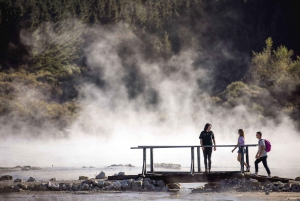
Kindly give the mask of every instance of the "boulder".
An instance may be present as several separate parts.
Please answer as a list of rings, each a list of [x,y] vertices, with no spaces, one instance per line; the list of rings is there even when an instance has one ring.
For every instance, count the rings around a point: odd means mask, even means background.
[[[202,186],[195,188],[192,190],[192,193],[202,193],[204,191],[204,187]]]
[[[181,185],[178,183],[170,183],[166,185],[168,188],[172,190],[177,189],[181,189]]]
[[[63,183],[59,183],[59,190],[61,191],[65,191],[69,189],[69,184]]]
[[[164,188],[166,186],[163,180],[158,180],[157,183],[157,187],[162,188]]]
[[[80,190],[80,185],[76,184],[74,184],[72,188],[73,191],[77,191]]]
[[[106,179],[107,178],[104,172],[103,171],[97,175],[96,178],[97,179]]]
[[[0,181],[7,180],[11,180],[14,178],[12,176],[8,175],[4,175],[0,177]]]
[[[23,182],[23,180],[19,178],[18,178],[13,181],[15,182]]]
[[[300,181],[300,177],[296,177],[295,180],[296,181]]]
[[[104,183],[104,187],[110,186],[114,184],[113,183],[109,181],[105,181]]]
[[[154,185],[150,183],[149,184],[149,180],[147,180],[143,182],[144,190],[152,191],[156,190]]]
[[[132,189],[133,191],[137,191],[142,190],[142,183],[144,183],[140,180],[135,180],[137,181],[132,181]]]
[[[49,189],[54,191],[58,191],[60,188],[59,184],[55,184],[55,183],[48,182],[47,186],[48,186]]]
[[[123,180],[120,182],[121,186],[121,190],[128,190],[132,188],[129,186],[127,181],[125,180]]]
[[[17,185],[21,188],[21,189],[26,190],[28,189],[27,185],[23,183],[21,183]]]
[[[47,191],[48,189],[47,185],[43,183],[41,184],[36,184],[35,186],[35,190],[40,191]]]
[[[26,181],[29,182],[35,182],[37,180],[35,178],[31,177]]]
[[[115,181],[113,184],[114,189],[117,190],[121,190],[121,183],[119,181]]]
[[[149,178],[145,178],[144,177],[143,182],[147,181],[149,184],[153,184],[153,181]]]
[[[22,189],[17,185],[13,187],[13,192],[21,192]]]
[[[105,185],[104,190],[110,191],[108,190],[114,190],[114,186],[112,185],[108,185],[110,186],[106,186]]]
[[[91,187],[87,184],[85,182],[82,186],[81,184],[81,190],[89,190],[90,188]]]
[[[85,176],[79,176],[79,180],[89,180],[89,177]]]
[[[97,188],[103,188],[104,187],[104,183],[106,182],[103,181],[99,181],[97,186],[99,187]]]

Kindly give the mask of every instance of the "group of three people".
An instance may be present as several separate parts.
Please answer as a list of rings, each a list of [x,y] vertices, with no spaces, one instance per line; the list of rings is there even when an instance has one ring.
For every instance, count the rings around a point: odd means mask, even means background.
[[[204,130],[200,133],[199,140],[200,138],[200,144],[202,148],[203,152],[205,168],[205,173],[210,173],[211,171],[211,160],[212,150],[213,148],[215,152],[216,150],[216,142],[214,134],[211,130],[212,125],[208,123],[204,126]],[[262,138],[262,134],[259,130],[256,134],[256,138],[259,140],[258,143],[259,146],[258,151],[255,157],[256,158],[255,163],[255,175],[258,175],[258,165],[261,161],[262,162],[267,172],[269,177],[271,177],[271,173],[267,163],[267,153],[265,149],[265,142]],[[238,148],[238,153],[237,160],[241,163],[242,152],[245,153],[245,150],[243,150],[245,145],[245,134],[242,128],[238,130],[238,135],[239,135],[237,144],[232,151],[233,153],[236,148]],[[245,162],[244,163],[245,167],[246,165],[247,171],[250,171],[250,165]]]

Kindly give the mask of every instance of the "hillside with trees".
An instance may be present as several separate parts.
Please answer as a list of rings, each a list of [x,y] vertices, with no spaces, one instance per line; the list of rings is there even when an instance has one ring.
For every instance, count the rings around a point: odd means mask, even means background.
[[[300,46],[299,39],[300,33],[297,21],[300,15],[298,11],[300,8],[296,1],[288,0],[143,0],[0,0],[0,117],[2,124],[17,120],[12,129],[18,131],[24,124],[33,127],[53,126],[62,130],[72,123],[76,119],[81,106],[76,100],[78,96],[78,90],[83,82],[89,82],[100,88],[105,88],[105,83],[94,69],[89,68],[84,53],[86,46],[91,43],[90,34],[92,27],[105,26],[109,27],[121,23],[126,25],[144,45],[141,53],[145,61],[165,61],[191,47],[197,52],[206,51],[209,56],[196,59],[194,63],[195,70],[204,64],[209,68],[213,68],[214,73],[209,83],[210,89],[204,92],[209,94],[212,103],[224,107],[230,108],[244,103],[251,111],[267,118],[276,118],[281,111],[296,121],[299,126],[300,108]],[[119,49],[120,58],[125,60],[126,56],[131,54],[130,49],[125,47]],[[222,58],[221,50],[231,52],[234,57]],[[129,93],[128,97],[134,99],[139,92]],[[165,72],[170,73],[173,69],[166,66]],[[199,80],[199,88],[207,87]],[[123,84],[129,89],[132,81]],[[25,103],[23,99],[30,96],[30,101]],[[130,64],[124,62],[125,66]],[[208,63],[213,60],[213,64]]]

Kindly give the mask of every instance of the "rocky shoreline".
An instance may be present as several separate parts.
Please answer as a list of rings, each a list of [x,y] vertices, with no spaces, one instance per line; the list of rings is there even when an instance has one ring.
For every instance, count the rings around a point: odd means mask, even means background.
[[[152,180],[148,178],[143,178],[141,177],[137,179],[118,180],[110,181],[103,171],[94,178],[90,178],[85,176],[79,176],[79,180],[74,180],[60,181],[55,178],[48,180],[38,181],[31,176],[27,181],[17,178],[14,181],[12,176],[8,175],[4,175],[0,176],[0,192],[5,193],[29,191],[69,191],[73,192],[80,191],[101,192],[120,191],[173,191],[179,190],[183,187],[178,183],[170,183],[166,184],[161,180]],[[247,179],[241,174],[238,178],[226,179],[219,182],[212,182],[200,187],[192,189],[192,193],[219,192],[227,192],[231,191],[242,192],[263,192],[267,195],[273,192],[300,192],[300,176],[286,183],[283,183],[279,181],[275,182],[260,182],[254,178]],[[124,171],[117,174],[120,175],[125,175]]]

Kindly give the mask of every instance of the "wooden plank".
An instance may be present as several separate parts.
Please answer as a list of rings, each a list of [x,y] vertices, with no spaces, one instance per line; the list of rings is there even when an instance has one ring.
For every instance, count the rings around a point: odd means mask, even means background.
[[[151,148],[184,148],[199,147],[215,147],[213,146],[203,146],[197,145],[181,146],[152,146],[148,145],[150,146],[145,146],[131,147],[131,149],[136,149]],[[216,147],[234,147],[237,145],[216,145]],[[247,144],[249,145],[244,145],[247,146],[251,147],[258,146],[258,144]]]

